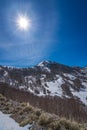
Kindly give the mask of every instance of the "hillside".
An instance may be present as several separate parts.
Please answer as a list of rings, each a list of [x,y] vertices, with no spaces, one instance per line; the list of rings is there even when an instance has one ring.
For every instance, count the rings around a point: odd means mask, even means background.
[[[71,67],[54,62],[48,61],[44,61],[31,68],[20,68],[4,66],[0,66],[0,92],[9,98],[16,99],[14,100],[29,102],[34,106],[36,106],[41,108],[48,112],[57,114],[57,115],[66,117],[67,118],[73,118],[78,121],[86,121],[87,119],[87,67],[82,68],[78,67]]]
[[[9,129],[10,130],[14,129],[14,130],[18,129],[16,130],[29,130],[27,129],[32,130],[87,130],[87,124],[85,123],[81,124],[71,120],[67,120],[66,118],[61,118],[58,116],[57,115],[48,113],[43,111],[43,110],[33,107],[28,103],[21,102],[21,103],[10,99],[10,100],[5,97],[1,94],[0,95],[0,111],[3,111],[1,112],[0,113],[0,129],[5,130]],[[19,126],[18,124],[19,122]],[[14,119],[11,119],[12,118]]]

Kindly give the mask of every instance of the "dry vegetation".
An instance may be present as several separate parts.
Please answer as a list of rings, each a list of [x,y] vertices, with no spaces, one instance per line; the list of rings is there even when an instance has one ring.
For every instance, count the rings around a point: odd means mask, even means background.
[[[14,100],[18,102],[27,102],[25,103],[29,102],[32,106],[37,107],[44,110],[44,111],[49,113],[53,113],[60,116],[61,117],[66,117],[67,119],[71,119],[81,123],[85,122],[86,124],[87,120],[87,106],[86,106],[79,101],[79,100],[75,98],[76,99],[72,98],[68,99],[69,98],[62,98],[55,96],[54,97],[48,96],[43,97],[43,96],[40,97],[28,92],[27,92],[17,89],[14,88],[9,86],[6,84],[1,83],[0,86],[0,93],[1,93],[6,97],[13,100],[14,102]]]
[[[64,118],[60,118],[57,116],[53,114],[48,114],[50,113],[45,112],[40,109],[32,107],[29,103],[19,102],[18,102],[8,99],[1,94],[0,95],[0,111],[2,111],[2,112],[7,114],[11,114],[11,117],[17,121],[20,125],[20,126],[24,126],[28,124],[32,124],[34,121],[35,125],[35,126],[34,130],[39,130],[37,129],[43,127],[44,130],[87,130],[87,126],[86,122],[85,124],[79,124],[74,121],[71,121]],[[40,130],[42,129],[39,129]]]

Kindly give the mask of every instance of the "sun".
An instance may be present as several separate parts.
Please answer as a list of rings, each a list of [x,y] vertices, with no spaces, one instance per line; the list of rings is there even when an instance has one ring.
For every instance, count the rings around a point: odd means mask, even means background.
[[[18,17],[16,21],[17,26],[19,30],[21,30],[25,31],[29,30],[29,29],[31,26],[31,20],[26,16],[22,15],[18,15]]]

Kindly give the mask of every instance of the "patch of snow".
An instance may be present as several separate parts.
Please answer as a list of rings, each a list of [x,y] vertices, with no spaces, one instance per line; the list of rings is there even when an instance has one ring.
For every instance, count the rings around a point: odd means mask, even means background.
[[[1,66],[0,69],[1,70],[2,70]]]
[[[86,105],[87,105],[87,87],[84,89],[80,89],[80,91],[79,92],[72,89],[71,90],[71,91],[73,95],[74,96],[78,97],[80,100],[81,101]]]
[[[43,62],[41,62],[36,66],[44,67],[44,66]]]
[[[29,125],[24,126],[26,127],[20,127],[18,123],[13,120],[10,116],[11,115],[3,114],[1,111],[0,114],[0,130],[29,130],[27,129],[31,126]]]
[[[34,91],[29,87],[28,86],[28,91],[34,94]]]
[[[75,80],[77,78],[75,76],[70,74],[65,73],[63,74],[66,78],[67,77],[71,80]]]
[[[47,67],[46,67],[41,68],[45,71],[49,72],[50,74],[51,70]]]
[[[5,65],[2,67],[7,68],[10,70],[17,69],[20,67],[10,66],[5,66]]]
[[[30,80],[27,82],[30,84],[32,84],[32,81]]]
[[[27,82],[31,80],[33,82],[37,81],[36,80],[36,78],[32,76],[25,76],[25,82]]]
[[[8,72],[6,71],[4,71],[4,76],[7,76],[8,74]]]
[[[42,91],[37,95],[40,96],[45,96],[45,95]]]
[[[82,85],[85,87],[87,87],[87,82],[82,82]]]
[[[52,96],[57,95],[61,97],[62,95],[62,90],[61,85],[65,83],[62,78],[61,76],[57,75],[58,79],[53,82],[54,81],[48,82],[47,83],[47,87],[48,85],[47,91],[48,89],[51,93],[51,95],[54,95]]]
[[[73,81],[69,80],[67,81],[72,85],[74,85]]]
[[[59,94],[57,95],[61,97],[62,95],[62,90],[60,86],[58,86],[58,82],[56,81],[54,82],[47,82],[47,86],[50,87],[46,90],[49,90],[51,93],[51,95],[54,95]]]
[[[22,85],[18,87],[20,88],[18,89],[23,89],[27,87]]]
[[[44,82],[44,78],[40,78],[40,79],[42,86]]]
[[[10,81],[10,85],[12,86],[13,84],[14,83]]]
[[[49,61],[44,61],[40,62],[37,66],[44,67],[44,62],[47,63],[49,63]]]

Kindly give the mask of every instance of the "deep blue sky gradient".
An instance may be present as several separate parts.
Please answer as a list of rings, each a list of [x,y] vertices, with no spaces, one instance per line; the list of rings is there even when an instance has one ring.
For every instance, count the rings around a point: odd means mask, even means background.
[[[23,67],[35,65],[40,62],[44,60],[49,60],[72,66],[87,66],[87,0],[14,0],[16,1],[10,0],[0,0],[0,64],[3,65],[10,65]],[[16,18],[18,13],[22,14],[26,13],[29,18],[30,18],[32,22],[32,26],[30,30],[26,32],[17,31],[17,27],[15,22],[15,18]]]

